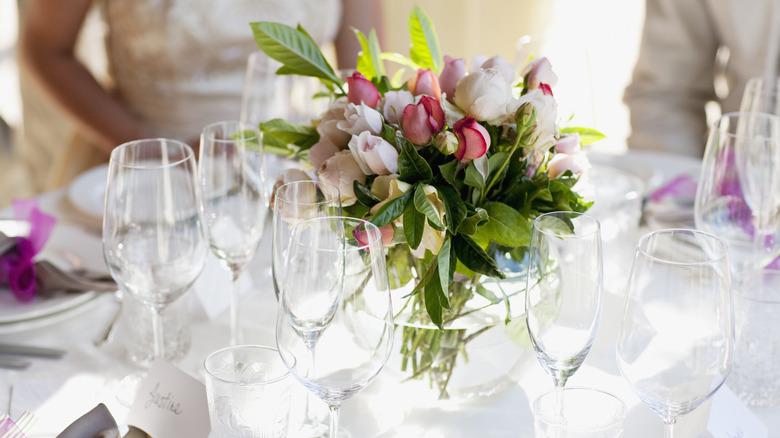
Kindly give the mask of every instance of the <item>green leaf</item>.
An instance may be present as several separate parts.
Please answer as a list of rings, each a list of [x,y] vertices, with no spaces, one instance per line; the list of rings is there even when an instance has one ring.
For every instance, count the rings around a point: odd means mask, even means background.
[[[458,186],[456,178],[458,162],[459,161],[453,160],[438,166],[440,173],[444,180],[457,189]]]
[[[395,128],[385,123],[384,122],[380,135],[382,138],[392,145],[397,143],[397,136]]]
[[[357,38],[362,50],[358,56],[356,66],[358,71],[365,76],[368,80],[372,80],[378,76],[371,58],[371,51],[368,40],[364,34],[359,30],[353,27],[352,29]]]
[[[323,55],[316,43],[299,25],[297,29],[284,24],[272,22],[254,22],[249,24],[253,31],[255,40],[259,48],[263,50],[268,56],[282,63],[283,67],[277,72],[284,74],[294,74],[319,78],[331,82],[341,88],[341,81]]]
[[[452,237],[453,243],[453,249],[456,256],[465,267],[477,273],[489,276],[504,279],[505,275],[498,267],[494,259],[490,256],[470,238],[462,233]]]
[[[467,209],[466,205],[455,190],[447,186],[437,187],[440,198],[443,202],[445,209],[445,221],[446,219],[448,229],[453,233],[457,232],[460,225],[467,213]]]
[[[457,231],[459,233],[463,233],[469,235],[476,233],[478,227],[488,222],[489,218],[488,212],[482,208],[477,208],[473,211],[469,211],[464,219],[461,223]]]
[[[424,290],[425,306],[432,323],[436,325],[441,330],[443,330],[443,325],[442,310],[449,307],[449,303],[440,282],[438,281],[428,281],[425,286]],[[437,265],[432,265],[435,269],[434,276],[438,273],[439,269]]]
[[[448,291],[449,287],[450,279],[451,245],[451,239],[446,237],[440,249],[437,258],[438,270],[438,278],[440,285],[441,291]],[[447,292],[439,300],[441,306],[447,310],[451,310]]]
[[[408,203],[403,214],[403,228],[409,247],[413,249],[417,249],[422,239],[426,220],[426,216],[418,211],[415,207],[413,203]]]
[[[491,240],[499,245],[511,247],[525,246],[530,244],[531,224],[530,220],[508,205],[502,202],[486,202],[483,206],[488,213],[490,220],[484,226]]]
[[[308,149],[319,141],[319,135],[314,127],[295,124],[286,121],[282,119],[275,119],[259,124],[260,128],[263,134],[263,141],[264,145],[274,147],[287,148],[287,145],[294,145],[299,146],[299,149]]]
[[[473,159],[466,167],[465,174],[465,178],[464,183],[469,186],[478,189],[481,193],[485,188],[485,179],[482,174],[476,166],[476,165]]]
[[[415,191],[414,200],[414,206],[416,210],[425,215],[430,222],[432,227],[438,230],[444,230],[444,225],[439,218],[436,208],[426,195],[425,191],[422,187]]]
[[[356,180],[353,183],[353,190],[356,196],[357,201],[369,208],[372,207],[381,201],[381,200],[374,195],[371,191],[369,187]]]
[[[415,147],[410,141],[403,137],[398,136],[397,139],[399,144],[400,150],[398,161],[399,173],[400,179],[409,183],[413,183],[421,181],[424,182],[430,181],[433,177],[433,172],[427,161],[420,156]]]
[[[432,69],[438,75],[441,71],[441,67],[442,57],[440,51],[439,43],[434,24],[421,7],[415,6],[410,14],[409,23],[409,28],[411,43],[410,55],[412,60],[422,68]]]
[[[385,203],[374,215],[371,219],[372,223],[379,227],[386,226],[402,215],[407,205],[411,200],[417,188],[413,188],[402,195]]]
[[[560,130],[561,134],[579,133],[581,145],[585,146],[606,138],[606,135],[594,129],[581,127],[567,127]]]

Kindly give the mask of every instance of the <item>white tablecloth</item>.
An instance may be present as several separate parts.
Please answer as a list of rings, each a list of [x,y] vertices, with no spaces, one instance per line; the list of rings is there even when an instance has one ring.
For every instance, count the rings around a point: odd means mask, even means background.
[[[105,403],[119,422],[123,422],[128,409],[114,396],[120,379],[135,369],[124,356],[120,338],[98,349],[91,341],[113,316],[117,304],[111,294],[104,294],[41,327],[0,334],[0,341],[64,348],[69,353],[59,360],[33,359],[32,367],[21,371],[0,369],[0,412],[10,411],[14,419],[26,409],[35,412],[39,417],[30,437],[52,437],[74,420],[100,402]],[[364,391],[345,403],[342,410],[342,425],[355,437],[533,437],[533,424],[530,403],[540,394],[553,388],[551,379],[543,370],[529,350],[523,376],[517,384],[491,397],[461,402],[424,403],[410,394],[392,370],[387,370]],[[605,293],[601,324],[595,344],[581,369],[569,380],[567,386],[597,387],[619,396],[628,405],[625,438],[662,437],[662,421],[639,401],[619,374],[615,360],[614,343],[622,298],[613,293]],[[274,344],[273,327],[276,309],[273,288],[268,278],[269,241],[266,237],[248,273],[252,284],[242,307],[242,321],[247,343]],[[178,366],[202,381],[201,363],[207,354],[227,345],[229,329],[227,311],[212,321],[196,309],[192,329],[194,345]],[[41,209],[59,216],[60,224],[74,224],[89,233],[99,232],[99,223],[76,210],[68,200],[63,190],[40,196]],[[714,399],[682,419],[676,429],[676,437],[725,436],[722,430],[705,431],[710,420],[711,405],[719,403],[729,406],[728,389],[722,389]],[[746,410],[747,416],[731,410],[734,422],[746,421],[753,414],[768,427],[770,437],[780,436],[780,407]],[[101,255],[100,241],[96,233],[90,240],[75,232],[72,245]],[[666,167],[660,178],[651,168],[650,177],[667,179],[672,171],[662,157],[655,161],[656,167]],[[633,166],[648,160],[634,157],[621,163]],[[10,218],[12,213],[7,209],[0,212],[0,218]]]

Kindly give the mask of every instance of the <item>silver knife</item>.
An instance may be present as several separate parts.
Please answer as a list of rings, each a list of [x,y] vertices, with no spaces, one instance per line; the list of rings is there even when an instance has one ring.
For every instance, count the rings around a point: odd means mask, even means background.
[[[65,350],[43,347],[15,344],[8,344],[0,343],[0,355],[10,355],[27,356],[38,357],[57,358],[61,357],[67,353]]]
[[[24,369],[30,366],[31,362],[21,359],[14,358],[0,357],[0,368],[19,369]]]

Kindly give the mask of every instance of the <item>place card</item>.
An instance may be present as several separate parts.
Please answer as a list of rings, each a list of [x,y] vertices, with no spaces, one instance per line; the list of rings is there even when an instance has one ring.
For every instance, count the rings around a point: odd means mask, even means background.
[[[714,438],[768,438],[768,429],[750,410],[726,385],[723,385],[713,397],[707,428]]]
[[[179,436],[191,438],[207,438],[210,432],[209,414],[205,386],[200,382],[169,363],[161,360],[154,360],[145,379],[140,382],[136,398],[127,416],[127,423],[143,430],[153,437],[168,437]]]
[[[230,292],[231,284],[232,280],[229,272],[223,268],[216,256],[209,252],[205,265],[201,274],[193,285],[193,289],[198,303],[203,310],[208,319],[212,320],[218,317],[230,308],[232,296]],[[239,279],[238,287],[241,295],[244,295],[247,291],[251,289],[251,280],[248,275],[242,275]]]

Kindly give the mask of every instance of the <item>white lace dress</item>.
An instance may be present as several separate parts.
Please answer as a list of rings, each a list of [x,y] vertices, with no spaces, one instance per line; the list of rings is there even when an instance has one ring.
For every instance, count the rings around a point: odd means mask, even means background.
[[[257,49],[249,23],[255,21],[276,21],[294,26],[300,23],[321,46],[333,41],[338,30],[341,14],[341,1],[334,0],[105,0],[104,11],[108,33],[106,42],[110,72],[120,97],[160,135],[188,141],[198,136],[202,127],[211,122],[239,118],[241,95],[248,55]]]

